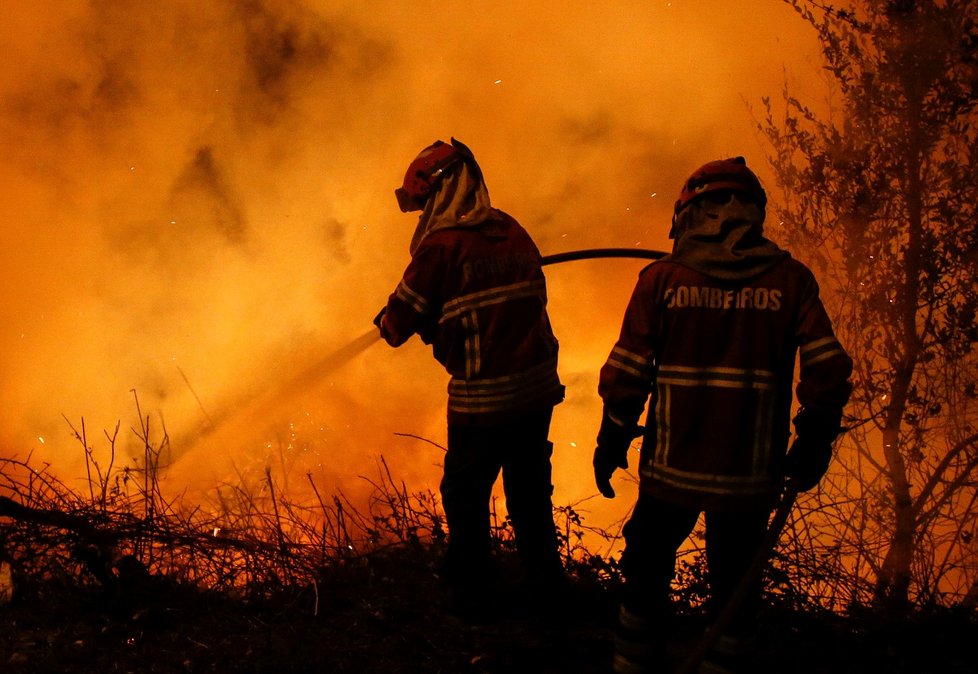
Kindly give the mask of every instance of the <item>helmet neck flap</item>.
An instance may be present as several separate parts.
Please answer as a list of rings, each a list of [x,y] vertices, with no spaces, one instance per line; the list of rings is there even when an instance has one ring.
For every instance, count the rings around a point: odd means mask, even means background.
[[[757,276],[787,257],[787,253],[765,237],[763,231],[766,202],[766,195],[756,175],[748,169],[743,156],[708,163],[698,169],[685,182],[675,205],[670,238],[674,239],[673,253],[666,258],[715,278],[741,280]]]
[[[488,192],[481,171],[470,149],[452,137],[451,144],[437,141],[421,152],[408,168],[403,185],[395,191],[402,212],[422,211],[411,242],[410,251],[413,256],[424,237],[439,229],[466,227],[470,228],[481,227],[490,221],[497,221],[501,216],[491,205]]]

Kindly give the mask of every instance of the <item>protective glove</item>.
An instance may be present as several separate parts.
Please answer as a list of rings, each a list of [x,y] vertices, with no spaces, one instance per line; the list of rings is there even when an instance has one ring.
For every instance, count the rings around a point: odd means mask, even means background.
[[[627,453],[631,442],[640,432],[637,427],[628,428],[612,416],[609,412],[605,410],[597,439],[597,444],[593,457],[593,466],[596,485],[600,493],[607,498],[615,498],[615,492],[611,485],[610,480],[616,468],[628,468],[628,460]]]
[[[806,491],[815,487],[826,472],[832,456],[832,443],[841,431],[842,409],[829,410],[813,408],[802,408],[793,420],[795,428],[796,436],[786,458],[786,476],[791,480],[798,491]]]
[[[817,440],[804,437],[797,437],[792,444],[786,456],[785,473],[795,488],[800,492],[810,490],[816,486],[827,471],[832,455],[832,447],[831,440]]]
[[[803,438],[822,444],[831,444],[841,431],[842,409],[826,410],[806,407],[801,409],[793,420],[796,437]]]

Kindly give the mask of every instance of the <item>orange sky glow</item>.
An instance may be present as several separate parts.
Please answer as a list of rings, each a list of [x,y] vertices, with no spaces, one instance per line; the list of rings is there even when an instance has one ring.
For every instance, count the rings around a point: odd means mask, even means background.
[[[140,455],[133,390],[155,429],[165,422],[173,456],[163,487],[198,495],[221,483],[265,470],[313,476],[322,489],[358,490],[383,456],[397,477],[418,488],[437,488],[441,450],[410,435],[445,444],[445,374],[417,339],[397,351],[363,337],[406,265],[415,216],[398,212],[393,194],[407,163],[431,141],[455,136],[472,148],[484,171],[494,205],[522,221],[545,254],[594,247],[666,248],[671,205],[687,172],[710,159],[742,153],[775,193],[751,114],[763,95],[778,99],[784,83],[813,100],[824,96],[815,39],[810,29],[780,1],[698,0],[618,3],[466,2],[361,3],[350,0],[268,0],[144,3],[69,0],[8,7],[0,31],[6,62],[0,73],[0,213],[0,283],[0,454],[47,461],[73,485],[83,474],[82,454],[63,417],[85,423],[97,451],[106,451],[101,431],[122,422],[119,451]],[[560,372],[568,392],[554,419],[556,503],[584,502],[600,523],[625,516],[635,489],[621,478],[614,503],[595,498],[590,463],[600,412],[596,376],[615,339],[641,261],[599,260],[547,267],[551,315],[561,347]]]

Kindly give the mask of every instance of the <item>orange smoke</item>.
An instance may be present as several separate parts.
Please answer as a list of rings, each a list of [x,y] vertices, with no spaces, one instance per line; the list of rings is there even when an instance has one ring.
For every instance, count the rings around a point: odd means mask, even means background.
[[[10,6],[0,31],[8,62],[0,75],[0,126],[5,154],[0,173],[3,207],[0,326],[0,452],[8,456],[35,453],[65,475],[80,475],[82,456],[61,416],[85,417],[89,429],[136,425],[133,397],[172,437],[172,488],[207,487],[255,466],[278,464],[313,474],[326,487],[349,487],[383,455],[407,484],[436,485],[441,450],[395,432],[444,442],[444,374],[416,340],[396,352],[378,344],[310,380],[300,375],[362,335],[407,263],[407,246],[414,220],[397,212],[392,193],[407,161],[432,140],[454,135],[472,147],[484,169],[494,203],[524,223],[545,254],[596,246],[664,248],[672,200],[688,170],[708,159],[742,153],[764,177],[763,152],[747,106],[780,91],[784,77],[815,81],[815,43],[805,26],[782,3],[753,3],[749,14],[737,0],[565,5],[558,14],[551,3],[410,3],[368,8],[363,3],[266,0],[140,4],[73,1],[45,11]],[[595,376],[614,340],[640,261],[589,261],[548,268],[552,319],[562,346],[561,374],[569,391],[554,420],[556,501],[574,502],[592,495],[590,455],[599,415]],[[627,486],[614,504],[588,503],[618,519],[632,496]],[[274,392],[276,403],[257,416],[239,411]],[[217,434],[213,424],[234,418]]]

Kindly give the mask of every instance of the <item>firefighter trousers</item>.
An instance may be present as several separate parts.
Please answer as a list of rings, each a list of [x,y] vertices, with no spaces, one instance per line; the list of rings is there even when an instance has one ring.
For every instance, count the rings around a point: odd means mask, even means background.
[[[512,522],[517,550],[530,584],[558,583],[562,573],[552,507],[552,445],[548,440],[552,408],[542,411],[522,416],[488,427],[448,426],[448,445],[440,489],[449,531],[448,547],[445,561],[447,577],[451,583],[462,590],[487,591],[492,577],[490,521],[490,502],[494,484],[501,471],[507,509]]]
[[[701,511],[664,501],[646,493],[641,493],[631,517],[623,529],[626,546],[621,559],[621,567],[625,580],[623,605],[631,613],[653,619],[669,619],[669,590],[675,572],[676,552],[696,525]],[[705,516],[705,539],[708,581],[710,590],[709,610],[713,615],[723,609],[745,575],[765,537],[770,509],[760,509],[734,512],[706,511]],[[732,624],[748,630],[753,627],[761,597],[760,580],[754,582]]]

